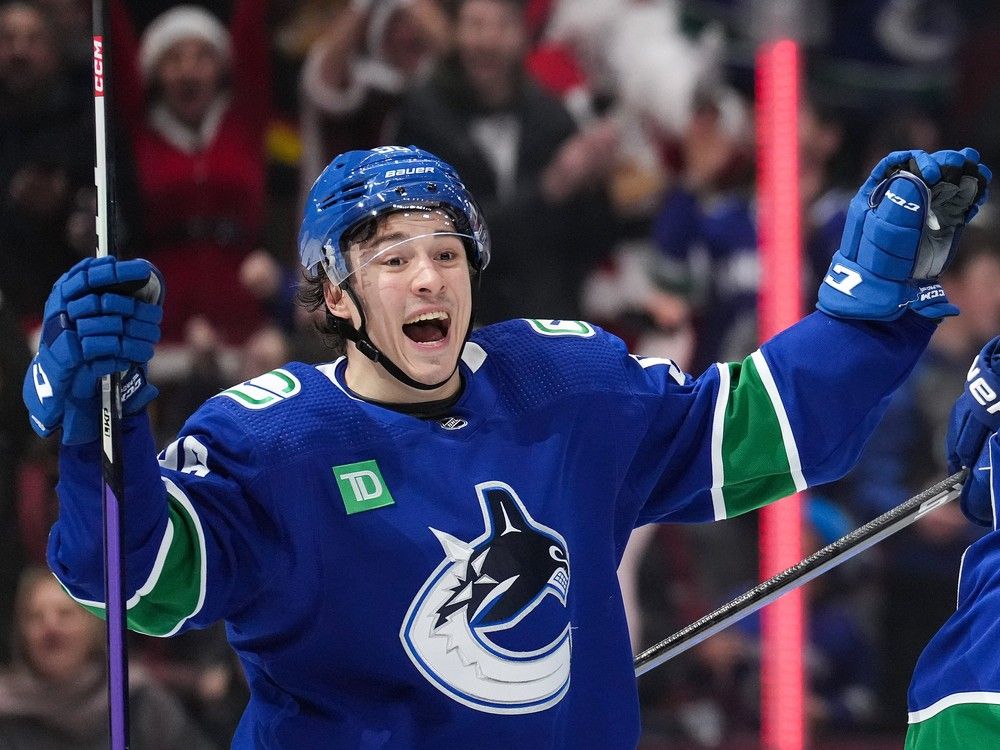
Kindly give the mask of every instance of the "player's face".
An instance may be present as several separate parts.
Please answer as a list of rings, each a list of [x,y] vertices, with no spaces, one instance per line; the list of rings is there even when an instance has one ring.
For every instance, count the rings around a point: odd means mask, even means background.
[[[373,236],[349,247],[349,261],[358,269],[349,280],[364,306],[367,333],[380,351],[412,378],[422,383],[448,382],[433,391],[423,391],[406,386],[350,345],[348,352],[347,384],[362,396],[388,402],[414,402],[440,399],[455,393],[460,385],[456,364],[461,353],[471,316],[472,304],[470,269],[461,238],[438,233],[455,233],[454,224],[441,212],[408,211],[390,214],[382,220]],[[355,327],[360,324],[360,316],[349,296],[329,287],[327,301],[335,315],[350,318]]]

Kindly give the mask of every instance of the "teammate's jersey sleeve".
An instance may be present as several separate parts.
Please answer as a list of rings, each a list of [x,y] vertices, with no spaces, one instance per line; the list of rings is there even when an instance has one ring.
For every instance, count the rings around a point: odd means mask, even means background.
[[[960,571],[956,610],[931,640],[916,663],[908,694],[908,728],[905,750],[928,750],[942,748],[984,748],[996,746],[1000,724],[1000,662],[997,658],[997,645],[1000,640],[1000,532],[997,519],[997,505],[1000,497],[1000,435],[994,434],[988,444],[988,462],[981,460],[975,470],[979,477],[970,478],[992,506],[993,530],[975,542],[963,555]]]
[[[670,362],[633,356],[626,370],[633,390],[644,406],[645,433],[628,462],[626,486],[640,505],[636,523],[660,520],[698,521],[723,519],[743,513],[810,486],[839,478],[853,465],[887,405],[889,395],[907,377],[934,329],[912,315],[889,324],[834,319],[816,312],[780,334],[740,362],[715,365],[695,380],[683,374]]]
[[[254,443],[213,398],[190,419],[175,442],[156,457],[146,416],[127,419],[124,439],[125,503],[124,546],[127,558],[126,597],[129,629],[156,636],[170,635],[190,626],[205,626],[240,608],[259,587],[263,555],[270,554],[269,541],[277,536],[267,527],[273,522],[254,483],[263,464],[255,454]],[[74,448],[64,448],[61,455],[60,516],[49,538],[49,565],[72,597],[97,614],[104,616],[99,447],[96,443]],[[268,564],[278,563],[272,556]]]

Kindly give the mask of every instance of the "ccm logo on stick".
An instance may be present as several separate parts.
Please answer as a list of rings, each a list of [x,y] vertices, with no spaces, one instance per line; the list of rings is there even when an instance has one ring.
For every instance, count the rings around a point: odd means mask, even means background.
[[[94,87],[95,95],[103,95],[104,91],[103,60],[103,41],[101,37],[95,37],[93,40],[93,59]]]
[[[1000,400],[998,400],[998,395],[990,385],[980,374],[981,371],[977,361],[973,365],[968,374],[967,378],[969,391],[980,405],[987,407],[987,413],[994,414],[1000,411]]]

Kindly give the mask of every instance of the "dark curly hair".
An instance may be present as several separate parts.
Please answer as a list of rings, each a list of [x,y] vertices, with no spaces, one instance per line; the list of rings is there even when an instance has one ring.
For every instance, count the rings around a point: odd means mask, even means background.
[[[346,340],[340,330],[340,320],[333,315],[326,306],[325,289],[328,279],[322,268],[318,268],[313,274],[304,270],[296,295],[296,302],[311,313],[322,308],[325,312],[323,321],[314,323],[316,329],[320,334],[326,347],[330,349],[335,356],[340,356],[346,353]]]
[[[329,280],[321,265],[314,272],[304,271],[296,297],[297,302],[308,311],[312,312],[323,309],[325,313],[323,322],[314,324],[325,344],[336,357],[346,353],[346,339],[342,332],[343,319],[335,317],[326,306],[325,289]],[[374,236],[379,226],[380,217],[362,221],[342,236],[341,242],[345,257],[350,264],[350,254],[345,251],[351,243],[363,242]]]

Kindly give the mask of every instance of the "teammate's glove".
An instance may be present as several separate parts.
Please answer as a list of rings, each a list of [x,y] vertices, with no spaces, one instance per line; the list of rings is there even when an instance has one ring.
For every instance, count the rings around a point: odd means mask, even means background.
[[[164,288],[160,271],[143,259],[120,261],[111,257],[84,259],[56,281],[46,304],[39,350],[26,373],[22,394],[34,431],[44,438],[62,426],[64,444],[84,443],[98,438],[100,410],[99,383],[101,376],[121,371],[122,414],[135,414],[158,395],[156,388],[146,381],[146,363],[153,357],[154,345],[159,339]]]
[[[957,400],[952,410],[947,438],[947,449],[949,472],[956,472],[963,466],[971,468],[972,473],[963,490],[961,501],[963,510],[969,518],[984,525],[992,525],[993,518],[990,498],[988,473],[980,470],[984,455],[987,467],[989,458],[986,448],[990,436],[1000,428],[1000,335],[988,343],[977,356],[968,373],[964,390]],[[983,481],[987,490],[982,491]]]
[[[836,317],[881,320],[896,320],[907,308],[933,320],[958,313],[936,280],[952,260],[963,226],[973,218],[987,196],[987,185],[992,176],[973,148],[956,151],[939,151],[931,154],[921,151],[896,151],[880,161],[850,204],[842,240],[819,291],[818,308]]]

